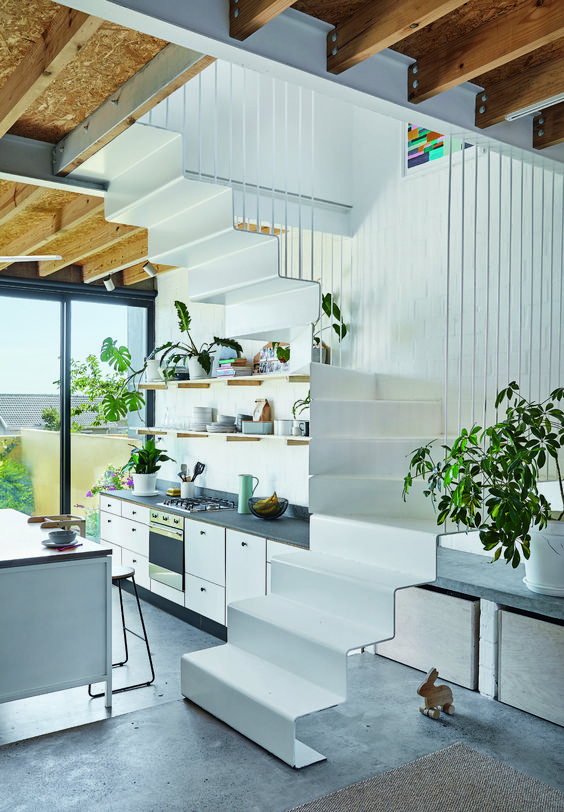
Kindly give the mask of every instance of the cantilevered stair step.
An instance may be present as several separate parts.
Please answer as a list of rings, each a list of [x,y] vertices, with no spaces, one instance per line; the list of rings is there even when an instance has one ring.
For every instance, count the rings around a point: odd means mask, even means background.
[[[417,426],[419,435],[435,437],[440,435],[442,428],[442,407],[439,401],[404,401],[362,400],[358,401],[346,400],[324,400],[314,399],[311,406],[311,423],[317,437],[331,436],[369,438],[387,437],[400,438],[409,438],[413,433],[413,426]]]
[[[426,483],[415,481],[405,502],[402,497],[403,480],[399,478],[394,479],[378,477],[334,474],[311,476],[309,482],[309,508],[315,513],[320,513],[356,517],[433,518],[433,508],[430,500],[422,496]]]
[[[348,635],[362,637],[380,636],[387,638],[393,634],[394,590],[412,583],[412,572],[401,572],[399,562],[397,571],[383,568],[341,557],[309,552],[307,556],[291,554],[273,557],[271,564],[271,591],[273,595],[314,609],[312,625],[315,621],[315,611],[324,613],[327,620],[333,617],[340,632],[335,643],[341,651],[367,644],[366,639],[357,645],[353,643],[347,647]]]
[[[432,437],[382,438],[321,437],[317,434],[311,437],[309,447],[309,467],[310,475],[341,473],[347,475],[371,476],[401,478],[407,473],[410,458],[414,449],[428,443]]]
[[[365,618],[374,622],[370,625],[352,622],[345,618],[327,614],[312,606],[291,601],[276,594],[239,601],[228,606],[228,628],[229,642],[245,650],[337,693],[346,694],[346,655],[348,651],[371,643],[388,639],[393,635],[393,592],[388,599],[387,611],[378,617]]]
[[[329,562],[347,560],[352,561],[354,566],[366,570],[366,577],[372,577],[374,566],[381,572],[377,579],[388,578],[397,579],[399,573],[404,581],[397,586],[405,586],[410,578],[412,585],[433,582],[436,578],[437,527],[434,521],[407,518],[373,517],[357,518],[316,513],[310,517],[310,549],[305,564],[309,561],[317,567],[315,555],[320,554]],[[339,566],[344,569],[344,564],[338,563],[330,566]]]
[[[223,645],[183,655],[181,659],[181,693],[200,706],[292,766],[300,767],[324,759],[321,755],[295,740],[295,720],[301,716],[339,704],[345,698],[228,643]]]

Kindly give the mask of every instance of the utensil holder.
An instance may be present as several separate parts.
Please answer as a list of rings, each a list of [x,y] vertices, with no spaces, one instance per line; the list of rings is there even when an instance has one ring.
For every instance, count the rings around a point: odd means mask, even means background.
[[[181,498],[190,498],[194,496],[194,483],[191,481],[182,481],[180,486],[181,494]]]

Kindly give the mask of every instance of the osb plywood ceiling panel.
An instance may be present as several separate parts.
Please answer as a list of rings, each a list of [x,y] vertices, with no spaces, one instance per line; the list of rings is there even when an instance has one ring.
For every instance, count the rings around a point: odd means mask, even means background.
[[[49,0],[0,0],[0,87],[4,83],[31,45],[40,38],[42,33],[52,20],[61,6]]]
[[[81,50],[79,54],[50,86],[37,102],[26,112],[10,130],[13,134],[56,143],[90,114],[112,93],[120,87],[163,48],[167,42],[106,22]]]

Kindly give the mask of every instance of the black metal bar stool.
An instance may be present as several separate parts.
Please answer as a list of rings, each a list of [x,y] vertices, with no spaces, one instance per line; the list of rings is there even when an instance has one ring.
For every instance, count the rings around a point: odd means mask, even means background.
[[[117,565],[112,565],[112,583],[118,587],[119,593],[123,635],[125,654],[125,659],[117,663],[112,663],[112,667],[120,667],[124,665],[128,662],[128,654],[127,633],[132,634],[145,642],[149,662],[151,671],[151,679],[148,681],[113,689],[111,694],[123,692],[141,687],[145,687],[151,685],[155,678],[155,674],[145,626],[134,576],[135,568]],[[133,586],[143,633],[143,637],[127,627],[126,628],[122,591],[122,581],[131,578]],[[88,689],[89,696],[93,698],[104,696],[105,692],[93,693],[89,684]]]

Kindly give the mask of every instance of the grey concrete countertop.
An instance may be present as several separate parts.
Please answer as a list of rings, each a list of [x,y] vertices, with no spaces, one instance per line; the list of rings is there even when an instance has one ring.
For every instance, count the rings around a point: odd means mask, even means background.
[[[188,514],[167,506],[166,508],[158,507],[192,520],[223,526],[227,528],[246,533],[307,548],[309,544],[309,522],[301,519],[288,517],[284,515],[277,519],[271,520],[260,519],[250,514],[239,514],[236,509],[232,510],[205,511]],[[140,496],[129,490],[104,491],[104,495],[138,503],[153,507],[159,506],[166,496],[164,492],[154,496]]]
[[[523,582],[525,571],[522,563],[516,570],[499,561],[492,565],[490,557],[439,547],[437,561],[438,576],[432,586],[477,598],[483,598],[507,607],[550,618],[564,621],[564,598],[547,596],[531,592]],[[259,536],[296,545],[305,548],[309,548],[309,521],[284,516],[272,521],[258,519],[252,515],[240,514],[235,510],[219,510],[191,514],[190,519],[218,525]],[[163,499],[165,494],[149,497],[134,496],[131,490],[107,492],[107,495],[156,507]],[[171,508],[166,508],[181,515],[187,516]]]
[[[532,592],[523,582],[525,571],[524,565],[520,564],[516,569],[501,562],[491,563],[490,557],[439,547],[437,563],[438,567],[438,576],[433,585],[445,589],[471,596],[483,598],[511,608],[519,609],[526,612],[549,618],[564,620],[564,598],[548,596]]]

